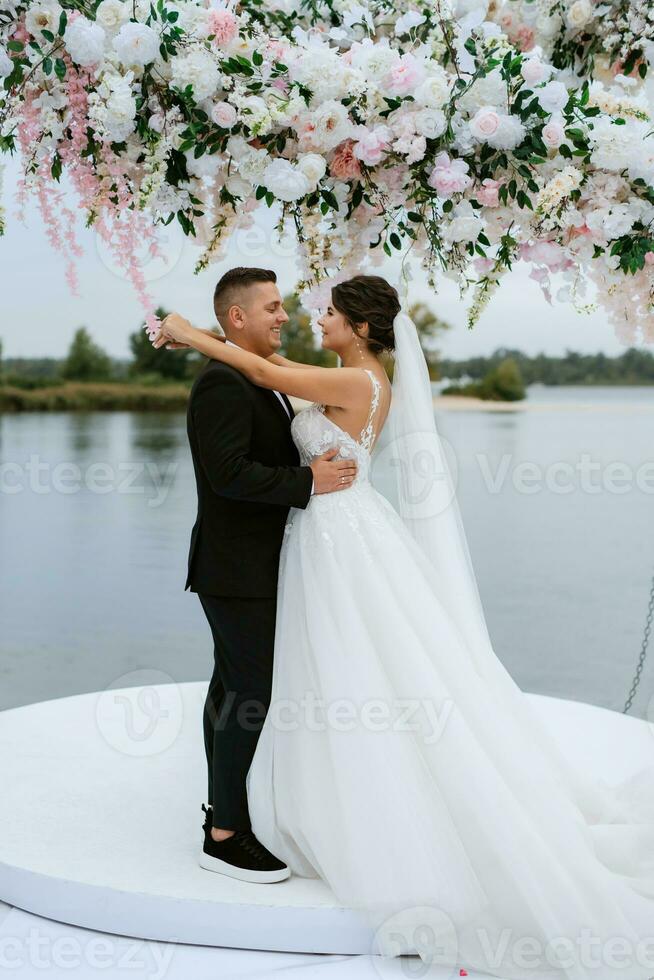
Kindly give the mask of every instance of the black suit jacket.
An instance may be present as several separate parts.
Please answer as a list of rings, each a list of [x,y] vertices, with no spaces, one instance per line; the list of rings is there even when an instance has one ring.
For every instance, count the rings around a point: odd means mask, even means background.
[[[310,500],[313,475],[310,466],[300,466],[299,456],[291,437],[290,424],[293,412],[289,401],[290,418],[274,392],[255,385],[236,370],[218,361],[209,361],[195,381],[190,394],[187,415],[187,429],[195,473],[198,497],[198,514],[192,531],[185,589],[205,594],[248,597],[272,597],[276,595],[280,551],[289,507],[305,508]]]

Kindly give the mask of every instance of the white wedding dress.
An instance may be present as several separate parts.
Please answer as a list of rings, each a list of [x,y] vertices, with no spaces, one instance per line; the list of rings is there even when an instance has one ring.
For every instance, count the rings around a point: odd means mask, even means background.
[[[313,496],[307,508],[290,510],[281,552],[271,704],[246,781],[253,833],[297,875],[324,878],[341,904],[359,910],[377,933],[371,953],[392,956],[415,951],[427,962],[466,967],[510,980],[527,978],[647,980],[654,975],[654,768],[618,788],[600,785],[570,767],[497,656],[474,660],[465,636],[443,606],[444,581],[387,498],[370,481],[370,467],[381,385],[370,371],[372,388],[370,420],[357,441],[337,426],[317,403],[297,413],[291,432],[304,465],[333,446],[358,462],[358,477],[348,490]]]

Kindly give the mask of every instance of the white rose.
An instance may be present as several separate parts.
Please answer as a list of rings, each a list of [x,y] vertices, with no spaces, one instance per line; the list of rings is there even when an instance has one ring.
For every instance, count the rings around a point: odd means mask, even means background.
[[[55,34],[57,33],[59,21],[62,10],[58,2],[45,2],[43,3],[38,3],[32,6],[28,6],[25,16],[25,26],[30,34],[40,40],[40,34],[43,29],[48,30]]]
[[[131,67],[133,66],[142,67],[154,61],[158,57],[160,43],[158,34],[150,27],[140,23],[130,22],[124,24],[114,39],[113,47],[121,63],[125,66]]]
[[[548,65],[543,62],[536,56],[532,56],[524,59],[521,66],[521,73],[524,80],[528,85],[537,85],[549,79],[553,70],[552,66]]]
[[[86,67],[99,63],[103,57],[106,38],[105,32],[101,26],[80,16],[67,26],[64,37],[65,43],[69,53],[74,62],[81,66]]]
[[[500,127],[500,116],[495,108],[491,106],[482,106],[470,121],[469,126],[472,136],[479,141],[487,141],[497,132]]]
[[[440,108],[449,101],[450,93],[450,87],[448,77],[444,71],[438,66],[430,66],[430,69],[433,73],[418,86],[413,94],[416,102],[421,105],[431,108]]]
[[[309,153],[300,155],[298,159],[297,166],[306,177],[310,184],[315,186],[322,178],[326,172],[327,166],[325,158],[318,154]]]
[[[229,129],[233,126],[237,118],[237,111],[231,104],[225,101],[220,101],[212,108],[211,117],[216,124],[222,128]]]
[[[446,125],[446,117],[442,110],[435,108],[424,108],[414,114],[414,124],[416,133],[421,136],[431,139],[437,138],[445,131]]]
[[[306,195],[311,188],[307,177],[296,167],[286,160],[281,158],[275,158],[266,166],[261,183],[280,200],[289,202],[298,200]]]
[[[535,93],[542,108],[547,112],[552,113],[561,111],[566,105],[569,98],[569,94],[567,88],[562,82],[556,81],[551,81],[541,88],[537,89]]]
[[[588,0],[576,0],[567,11],[566,16],[566,21],[569,27],[573,29],[578,29],[584,26],[593,17],[593,8]]]
[[[129,12],[126,3],[121,0],[102,0],[96,11],[96,22],[106,30],[112,32],[117,31],[127,20],[129,16]]]
[[[550,148],[558,148],[563,142],[565,138],[565,125],[563,117],[554,117],[553,115],[543,128],[542,133],[542,139],[546,146]]]
[[[442,234],[443,239],[450,242],[469,241],[476,241],[479,234],[483,229],[483,222],[468,200],[463,200],[452,211],[448,222],[443,229]]]

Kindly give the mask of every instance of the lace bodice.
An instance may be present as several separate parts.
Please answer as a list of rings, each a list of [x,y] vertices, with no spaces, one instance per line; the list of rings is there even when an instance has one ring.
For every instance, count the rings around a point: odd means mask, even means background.
[[[371,379],[372,387],[371,403],[367,421],[357,441],[324,414],[325,406],[315,402],[298,412],[292,421],[291,433],[300,455],[302,465],[308,465],[318,456],[333,448],[339,448],[338,458],[355,458],[358,465],[357,481],[368,480],[371,453],[375,440],[374,421],[380,398],[381,384],[372,370],[364,369]]]

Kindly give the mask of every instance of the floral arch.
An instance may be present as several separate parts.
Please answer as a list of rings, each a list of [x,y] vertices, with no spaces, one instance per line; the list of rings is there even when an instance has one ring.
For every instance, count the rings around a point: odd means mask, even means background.
[[[65,255],[67,281],[76,290],[76,214],[66,204],[59,177],[66,172],[85,218],[122,262],[145,308],[150,330],[157,322],[136,253],[144,239],[157,254],[156,225],[176,221],[203,249],[195,271],[223,257],[230,232],[251,222],[254,209],[279,203],[278,231],[296,234],[302,293],[393,253],[418,257],[435,289],[441,276],[452,277],[470,300],[468,323],[474,325],[499,282],[515,261],[525,261],[549,300],[553,273],[564,277],[556,296],[584,310],[591,285],[623,342],[654,341],[654,128],[645,89],[649,64],[654,58],[654,6],[647,0],[246,0],[236,4],[215,0],[0,0],[0,151],[21,153],[18,207],[33,193],[53,244]],[[9,221],[0,211],[0,234]]]

